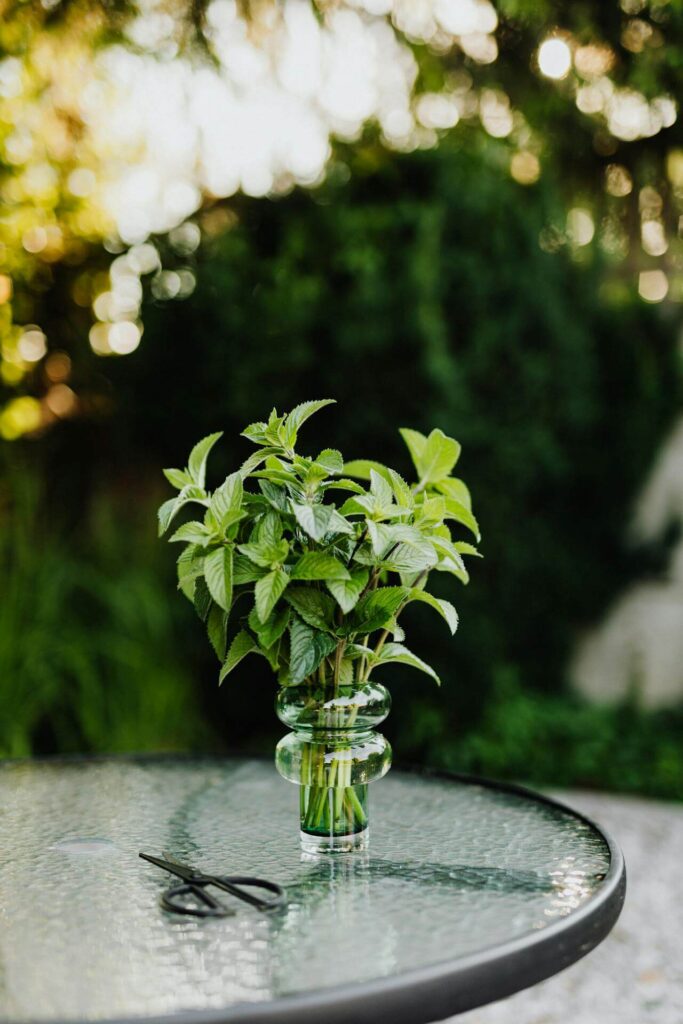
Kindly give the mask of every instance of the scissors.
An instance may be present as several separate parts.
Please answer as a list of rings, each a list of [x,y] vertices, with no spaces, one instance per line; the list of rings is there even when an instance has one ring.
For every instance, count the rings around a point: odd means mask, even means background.
[[[275,883],[250,876],[219,876],[205,873],[192,867],[180,863],[164,850],[162,859],[141,851],[139,857],[167,871],[183,880],[180,884],[173,885],[162,895],[160,901],[163,908],[172,912],[201,917],[227,917],[235,912],[206,891],[209,885],[220,889],[262,911],[268,911],[282,906],[285,901],[284,889]],[[242,885],[265,890],[275,895],[270,899],[264,899],[241,887]],[[193,904],[182,897],[193,896],[199,905]]]

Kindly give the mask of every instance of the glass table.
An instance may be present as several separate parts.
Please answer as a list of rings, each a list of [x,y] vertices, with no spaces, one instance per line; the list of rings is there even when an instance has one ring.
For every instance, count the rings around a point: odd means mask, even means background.
[[[296,788],[283,781],[267,760],[145,758],[0,763],[0,1020],[22,1023],[152,1020],[173,1024],[243,1022],[250,1024],[363,1024],[387,1019],[394,1024],[423,1024],[498,999],[556,973],[588,952],[608,934],[620,912],[625,890],[624,860],[612,840],[588,820],[558,804],[521,789],[459,777],[396,771],[372,787],[370,852],[305,861],[299,849]],[[138,857],[138,851],[171,852],[177,859],[214,873],[260,875],[285,887],[285,908],[265,914],[227,896],[236,913],[223,919],[184,917],[160,909],[159,897],[174,879]]]

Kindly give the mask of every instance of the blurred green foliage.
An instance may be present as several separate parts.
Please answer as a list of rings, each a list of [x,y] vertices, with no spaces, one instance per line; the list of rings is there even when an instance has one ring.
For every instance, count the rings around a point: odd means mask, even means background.
[[[168,600],[169,590],[159,573],[159,552],[145,541],[145,532],[122,501],[93,499],[85,542],[61,525],[52,505],[40,494],[35,467],[16,462],[5,472],[0,494],[0,561],[3,583],[0,624],[0,756],[24,756],[35,752],[120,751],[174,750],[201,743],[207,732],[192,694],[192,677],[186,666],[179,666],[174,644],[173,604]]]
[[[0,621],[0,655],[30,698],[15,739],[5,711],[5,753],[47,749],[138,749],[197,745],[267,749],[278,732],[267,669],[252,664],[230,681],[230,695],[215,689],[215,668],[198,624],[183,616],[166,555],[149,549],[154,529],[149,479],[160,480],[160,467],[181,462],[197,437],[219,428],[227,431],[214,467],[220,479],[249,452],[232,437],[270,403],[286,410],[307,395],[335,397],[340,404],[322,415],[307,438],[311,448],[339,446],[350,459],[362,452],[408,471],[395,427],[440,428],[463,441],[462,472],[471,484],[482,528],[484,557],[471,587],[455,596],[462,623],[454,641],[420,608],[406,618],[445,683],[441,692],[396,671],[396,702],[387,729],[401,760],[423,760],[549,782],[623,786],[681,796],[680,720],[586,707],[563,692],[565,662],[580,631],[597,620],[615,593],[640,573],[639,562],[622,544],[631,502],[680,401],[680,377],[674,327],[633,296],[609,307],[599,289],[601,265],[596,248],[578,265],[566,250],[550,255],[537,242],[557,200],[549,185],[532,193],[515,185],[487,151],[459,151],[444,147],[367,166],[360,152],[349,183],[331,181],[320,190],[269,203],[241,200],[238,224],[206,246],[199,260],[197,292],[184,304],[147,303],[143,344],[133,355],[107,365],[113,412],[98,423],[66,424],[41,443],[47,477],[78,525],[105,482],[125,481],[126,500],[140,509],[100,511],[86,528],[87,544],[25,524],[27,537],[41,536],[42,555],[27,542],[21,558],[3,535],[12,572],[32,596],[40,589],[40,646],[16,644],[29,612],[16,601]],[[19,699],[2,689],[6,710]],[[376,451],[366,452],[368,435],[376,437]]]

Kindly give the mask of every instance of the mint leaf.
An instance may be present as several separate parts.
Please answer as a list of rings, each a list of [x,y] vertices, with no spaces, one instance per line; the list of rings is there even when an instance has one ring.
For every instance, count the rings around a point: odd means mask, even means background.
[[[245,556],[236,552],[233,561],[233,582],[235,586],[251,583],[256,581],[266,575],[267,569],[256,565]]]
[[[255,586],[255,598],[257,614],[261,622],[265,622],[279,599],[287,587],[289,580],[288,576],[282,569],[276,569],[260,579]]]
[[[240,436],[242,436],[256,443],[264,443],[266,440],[266,431],[268,426],[269,425],[261,421],[250,424],[242,431]]]
[[[197,614],[202,621],[206,621],[211,607],[211,596],[204,577],[199,575],[196,580],[193,598],[194,607]]]
[[[289,550],[288,541],[282,540],[275,543],[257,541],[238,545],[237,550],[255,564],[263,567],[270,568],[283,563],[287,557]]]
[[[291,506],[298,523],[305,532],[315,541],[320,541],[328,531],[333,507],[320,504],[314,505],[291,503]]]
[[[333,601],[328,595],[321,591],[305,587],[289,587],[285,599],[308,625],[320,630],[329,631],[334,629],[334,616],[335,606]]]
[[[260,619],[255,607],[249,615],[249,625],[258,636],[260,646],[266,650],[272,647],[280,638],[288,626],[291,612],[288,605],[284,605],[279,609],[274,610],[263,623]]]
[[[343,472],[351,477],[356,477],[360,479],[370,480],[371,471],[373,471],[386,478],[389,483],[390,470],[382,464],[373,460],[359,459],[344,463]]]
[[[211,532],[203,523],[195,521],[186,523],[173,533],[168,542],[177,542],[179,541],[202,545],[208,544],[211,538]]]
[[[471,511],[472,507],[471,496],[469,490],[462,480],[455,478],[450,478],[439,482],[435,486],[440,493],[448,497],[451,497]]]
[[[417,431],[409,428],[400,428],[399,432],[407,446],[412,460],[417,472],[419,478],[421,475],[421,462],[423,452],[427,443],[427,439],[424,435]]]
[[[364,488],[352,480],[343,478],[341,479],[328,481],[321,490],[336,489],[350,491],[357,494],[365,494]]]
[[[340,561],[331,555],[321,552],[305,552],[292,569],[291,576],[292,580],[346,580],[350,578],[348,570]]]
[[[258,543],[266,546],[272,548],[279,544],[282,537],[283,529],[282,521],[277,513],[273,510],[269,510],[259,522],[256,529],[256,535]]]
[[[252,653],[261,653],[255,640],[246,630],[242,630],[235,637],[230,647],[225,661],[221,669],[219,676],[219,684],[223,682],[226,677],[247,654]]]
[[[357,633],[370,633],[387,625],[394,616],[409,592],[405,587],[384,587],[369,593],[359,601],[345,630]]]
[[[474,535],[478,542],[481,538],[478,524],[476,519],[472,513],[467,507],[451,497],[445,497],[446,514],[445,518],[451,519],[456,521],[467,527]]]
[[[468,542],[457,541],[453,544],[455,548],[460,554],[464,554],[470,556],[482,558],[484,557],[478,549]]]
[[[389,643],[384,646],[378,658],[374,659],[373,663],[373,667],[391,663],[401,663],[417,669],[425,673],[435,680],[435,682],[440,686],[440,680],[436,672],[425,662],[401,644],[395,643]]]
[[[419,475],[421,484],[435,483],[448,477],[459,458],[461,447],[457,441],[447,436],[439,429],[433,429],[429,435],[420,455],[419,466]]]
[[[228,476],[221,486],[211,496],[209,508],[215,517],[220,529],[223,529],[229,515],[240,510],[243,494],[243,486],[241,474],[237,472]]]
[[[183,488],[176,497],[170,499],[162,504],[158,511],[158,534],[160,537],[165,533],[176,514],[184,505],[193,502],[197,502],[203,505],[207,505],[206,495],[202,489],[193,484]]]
[[[392,469],[388,469],[387,471],[397,504],[402,507],[410,510],[414,507],[415,501],[410,487],[400,474]]]
[[[228,614],[215,603],[213,602],[206,621],[208,637],[219,661],[223,662],[226,652],[227,636]]]
[[[356,605],[369,579],[369,573],[367,569],[353,569],[349,579],[337,580],[327,580],[326,585],[344,613],[348,614]]]
[[[319,632],[301,620],[298,616],[294,616],[289,625],[290,641],[290,660],[289,673],[292,684],[297,684],[302,682],[317,669],[324,658],[336,648],[337,641],[327,634]]]
[[[199,487],[203,488],[205,484],[206,466],[208,455],[212,447],[222,436],[222,432],[217,432],[207,436],[198,442],[193,448],[190,454],[188,462],[188,472],[194,483]]]
[[[206,555],[204,562],[204,574],[209,591],[214,601],[225,611],[229,611],[231,606],[233,582],[232,578],[233,556],[233,545],[226,545],[218,548]]]
[[[461,556],[452,541],[446,539],[436,535],[432,540],[433,545],[439,557],[439,561],[435,568],[439,571],[449,572],[466,584],[469,580],[469,575]]]
[[[181,489],[187,485],[192,484],[192,480],[188,473],[178,469],[169,468],[163,469],[163,473],[167,480],[176,488]]]
[[[456,632],[458,624],[458,616],[456,610],[452,604],[446,600],[438,598],[425,590],[412,588],[409,597],[409,601],[417,601],[428,604],[438,612],[447,623],[452,635]]]
[[[335,403],[335,399],[326,399],[324,400],[314,400],[303,403],[297,406],[290,412],[286,418],[284,427],[287,444],[291,447],[295,444],[301,427],[311,416],[324,407]]]
[[[326,474],[333,475],[340,475],[343,470],[344,463],[342,455],[338,450],[332,449],[324,449],[316,458],[314,464],[322,468]]]
[[[372,468],[370,471],[370,491],[375,497],[379,506],[383,508],[393,505],[393,491],[391,486],[385,477]]]
[[[197,546],[190,544],[183,551],[177,560],[177,567],[178,587],[191,602],[194,597],[196,578],[203,574],[203,567],[204,553]]]

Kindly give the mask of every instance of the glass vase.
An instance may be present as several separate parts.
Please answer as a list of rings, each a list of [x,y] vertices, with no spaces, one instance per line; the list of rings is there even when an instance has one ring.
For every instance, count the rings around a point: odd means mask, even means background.
[[[373,728],[385,719],[390,710],[390,696],[386,688],[372,681],[363,684],[337,688],[337,692],[307,684],[281,688],[276,701],[276,710],[281,721],[292,729],[279,743],[276,749],[276,766],[282,777],[300,786],[300,832],[302,851],[312,854],[346,852],[367,849],[369,836],[368,815],[368,784],[386,774],[391,764],[391,748],[387,740]]]

